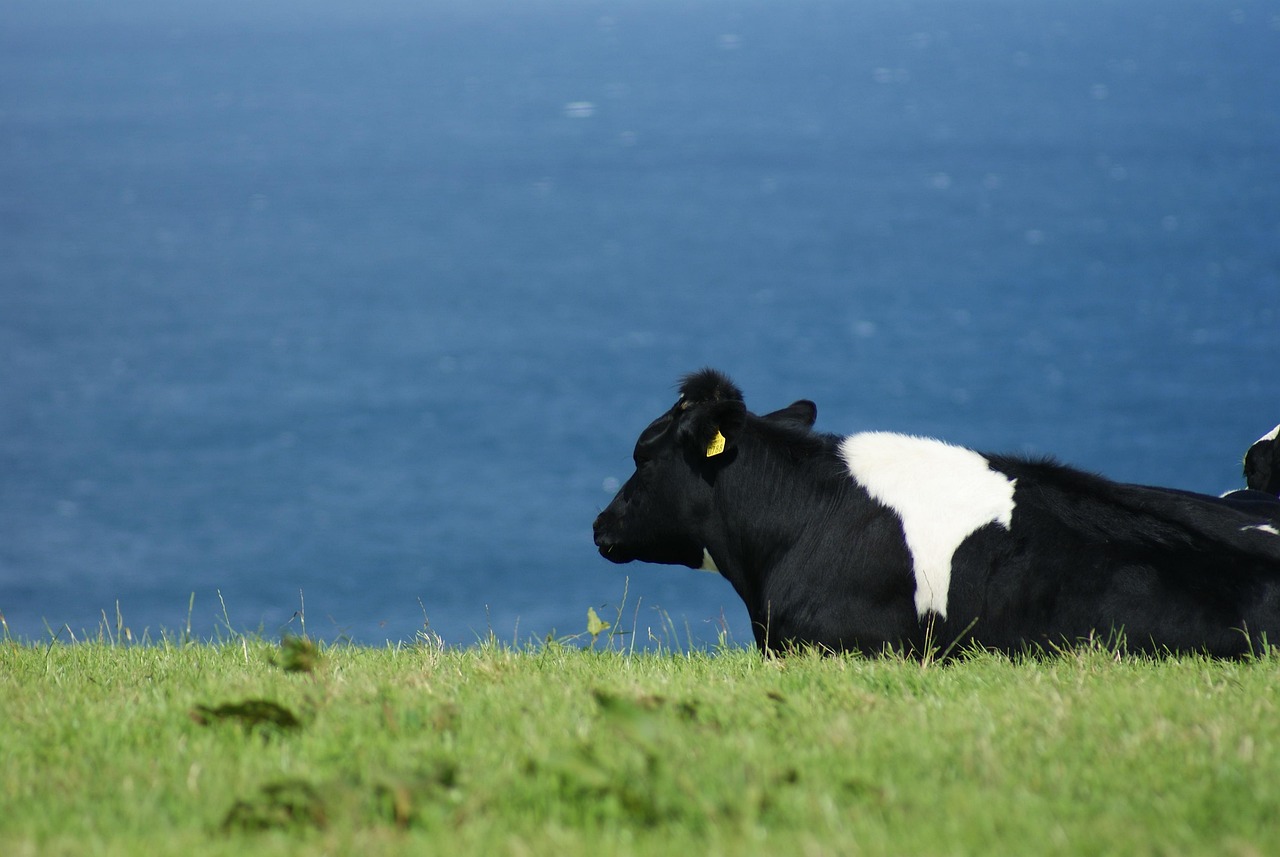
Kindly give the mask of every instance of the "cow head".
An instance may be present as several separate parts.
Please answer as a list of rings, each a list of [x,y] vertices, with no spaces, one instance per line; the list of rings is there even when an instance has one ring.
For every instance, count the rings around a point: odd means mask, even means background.
[[[635,472],[593,524],[595,542],[604,557],[618,564],[635,560],[698,567],[703,563],[704,544],[698,537],[699,525],[710,511],[711,487],[718,470],[737,456],[737,440],[746,415],[742,394],[725,376],[711,369],[685,377],[676,404],[642,431],[633,453]]]
[[[723,374],[709,369],[684,377],[677,402],[643,431],[634,449],[635,472],[593,524],[595,542],[604,557],[618,564],[635,560],[700,568],[704,561],[704,534],[711,510],[713,488],[721,471],[734,465],[740,453],[739,445],[752,417],[746,410],[741,391]],[[809,402],[799,402],[784,411],[769,415],[766,419],[784,419],[812,425],[817,409]]]
[[[1244,461],[1244,474],[1248,488],[1275,495],[1280,493],[1280,426],[1277,427],[1254,443],[1247,452]]]

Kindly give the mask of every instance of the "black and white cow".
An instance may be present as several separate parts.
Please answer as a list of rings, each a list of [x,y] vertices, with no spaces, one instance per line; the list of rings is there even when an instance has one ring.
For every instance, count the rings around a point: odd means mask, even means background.
[[[1270,518],[1246,513],[1215,497],[1121,484],[1048,461],[984,454],[930,439],[880,432],[835,436],[812,431],[817,406],[806,400],[761,417],[747,411],[740,390],[721,373],[707,369],[685,378],[678,402],[643,431],[634,450],[636,471],[594,523],[595,542],[604,558],[620,563],[636,560],[718,570],[746,604],[759,647],[782,650],[799,644],[837,650],[925,652],[931,647],[978,646],[1008,651],[1058,647],[1089,638],[1123,639],[1130,651],[1242,655],[1280,638],[1280,533]]]
[[[1248,513],[1267,517],[1280,527],[1280,453],[1280,425],[1252,444],[1246,453],[1243,462],[1243,473],[1247,485],[1245,489],[1233,490],[1222,495],[1223,501]]]
[[[1280,495],[1280,424],[1269,433],[1256,441],[1246,452],[1243,469],[1248,489],[1265,493],[1274,496]]]

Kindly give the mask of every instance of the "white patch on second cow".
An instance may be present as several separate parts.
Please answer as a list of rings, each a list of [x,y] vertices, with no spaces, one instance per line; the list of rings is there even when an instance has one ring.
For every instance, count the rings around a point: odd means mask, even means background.
[[[715,573],[719,573],[719,570],[714,560],[711,556],[708,550],[704,548],[703,562],[698,570],[700,570]]]
[[[1267,441],[1274,441],[1280,439],[1280,425],[1277,425],[1272,431],[1255,441],[1254,445]]]
[[[920,618],[932,610],[945,620],[953,555],[964,539],[986,524],[996,523],[1008,530],[1012,523],[1015,481],[990,468],[988,461],[976,452],[936,440],[883,432],[853,434],[842,441],[839,450],[855,480],[876,500],[894,511],[900,520],[912,559],[916,583],[915,605]]]
[[[1280,531],[1274,525],[1263,523],[1261,524],[1252,525],[1242,528],[1242,531],[1258,531],[1275,535],[1280,535]]]

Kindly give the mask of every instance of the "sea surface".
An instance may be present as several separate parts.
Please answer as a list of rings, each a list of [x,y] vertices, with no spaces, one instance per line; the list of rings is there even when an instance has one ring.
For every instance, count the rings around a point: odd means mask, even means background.
[[[298,633],[375,645],[410,640],[426,628],[452,643],[582,635],[588,607],[633,632],[637,645],[750,644],[744,609],[723,579],[675,567],[607,564],[592,547],[590,522],[628,475],[635,436],[673,400],[680,375],[709,364],[732,374],[758,413],[812,397],[823,431],[881,429],[932,435],[983,449],[1051,456],[1118,479],[1218,493],[1241,485],[1240,456],[1280,419],[1280,11],[1275,2],[1203,0],[430,0],[161,2],[157,0],[8,0],[0,17],[0,611],[8,634],[28,640]]]

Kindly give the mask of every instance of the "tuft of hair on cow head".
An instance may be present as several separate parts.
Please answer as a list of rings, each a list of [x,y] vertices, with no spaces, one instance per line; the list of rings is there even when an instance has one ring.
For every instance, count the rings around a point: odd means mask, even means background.
[[[680,398],[674,410],[679,423],[677,433],[678,440],[707,458],[717,458],[734,446],[746,418],[746,408],[741,390],[722,372],[708,368],[683,377],[680,387]]]
[[[723,372],[710,368],[705,368],[683,377],[680,384],[680,406],[685,409],[691,406],[728,400],[745,401],[742,392]]]

